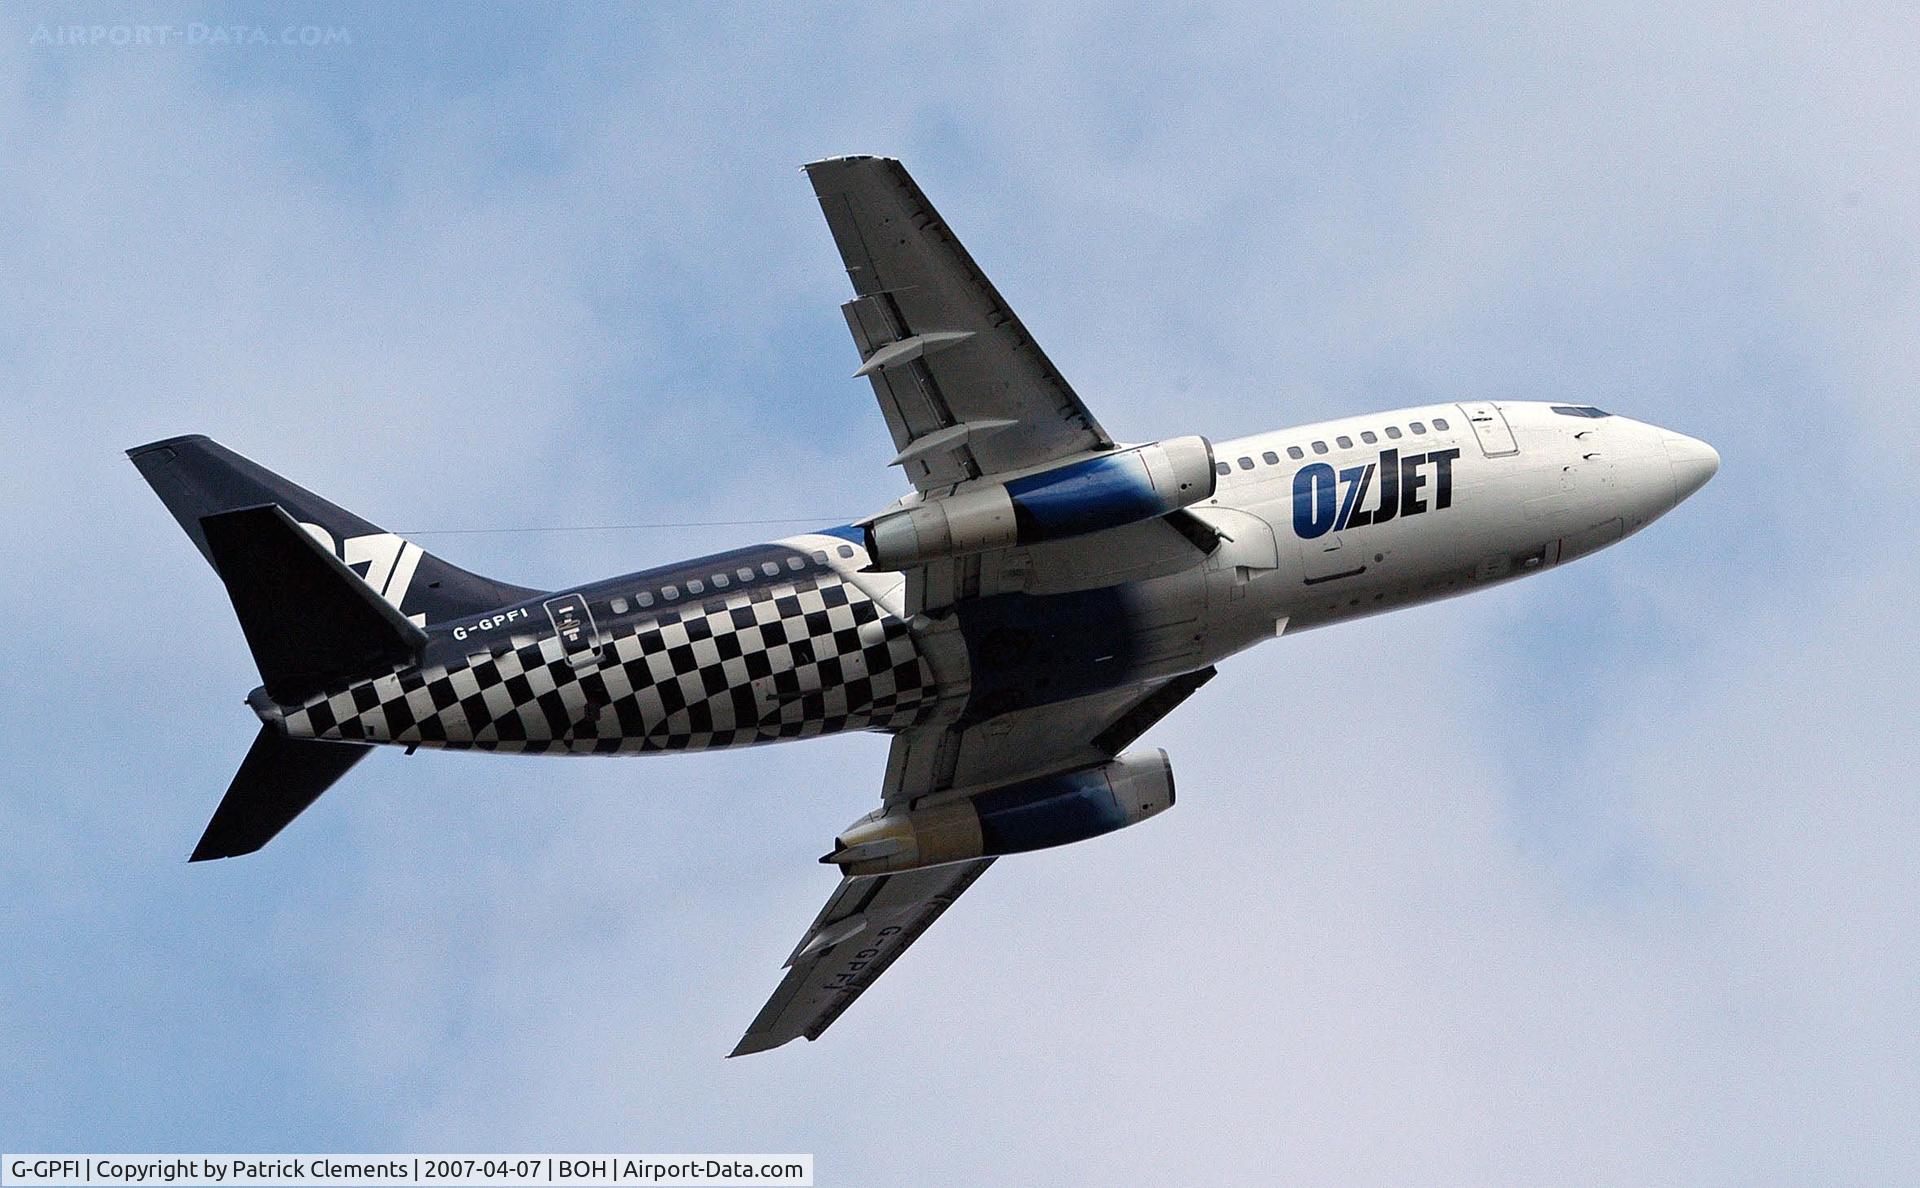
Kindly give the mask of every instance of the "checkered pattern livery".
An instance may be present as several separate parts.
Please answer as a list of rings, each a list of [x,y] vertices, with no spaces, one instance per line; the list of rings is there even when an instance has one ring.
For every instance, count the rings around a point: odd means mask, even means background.
[[[884,611],[858,587],[831,576],[743,593],[728,600],[615,623],[597,656],[568,657],[553,634],[503,653],[475,656],[449,667],[410,668],[310,700],[285,716],[290,735],[508,751],[602,753],[720,748],[854,729],[898,729],[911,724],[931,698],[931,675],[902,622]]]

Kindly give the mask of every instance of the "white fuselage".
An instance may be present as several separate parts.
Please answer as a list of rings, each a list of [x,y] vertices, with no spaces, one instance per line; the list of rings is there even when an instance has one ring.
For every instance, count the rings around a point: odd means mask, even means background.
[[[1205,552],[1155,518],[1082,538],[980,555],[976,594],[935,615],[912,613],[902,573],[874,569],[855,529],[841,528],[619,577],[428,629],[433,642],[418,662],[285,706],[257,705],[295,736],[414,745],[621,754],[752,745],[851,729],[894,731],[935,721],[975,723],[1023,710],[1141,687],[1205,668],[1265,638],[1452,595],[1542,570],[1618,541],[1668,511],[1713,475],[1718,455],[1697,440],[1583,406],[1472,403],[1418,407],[1294,428],[1215,444],[1217,486],[1213,496],[1184,510],[1219,537]]]
[[[1718,456],[1700,441],[1620,416],[1569,415],[1546,403],[1428,405],[1331,421],[1216,443],[1216,457],[1223,465],[1216,497],[1197,511],[1221,515],[1235,538],[1214,561],[1216,589],[1228,594],[1208,599],[1209,650],[1217,659],[1265,638],[1441,598],[1542,570],[1599,549],[1644,527],[1699,488],[1717,470]],[[1332,510],[1326,508],[1324,481],[1333,471]],[[1383,480],[1382,459],[1395,463],[1398,473]],[[1458,451],[1438,465],[1426,459]]]

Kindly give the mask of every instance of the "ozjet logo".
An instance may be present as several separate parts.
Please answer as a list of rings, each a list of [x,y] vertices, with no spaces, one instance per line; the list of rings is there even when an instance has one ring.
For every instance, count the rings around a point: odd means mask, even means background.
[[[361,576],[374,591],[397,609],[404,609],[403,604],[423,553],[419,547],[391,533],[379,533],[347,538],[336,545],[331,535],[320,525],[308,522],[299,525],[351,568],[364,564],[368,567]],[[425,626],[425,614],[407,616],[417,625]]]
[[[1294,526],[1297,535],[1308,540],[1336,531],[1388,522],[1398,516],[1412,516],[1429,511],[1429,502],[1422,492],[1428,481],[1430,468],[1433,481],[1431,509],[1446,510],[1452,503],[1452,462],[1461,454],[1457,448],[1402,456],[1398,449],[1386,449],[1375,461],[1338,471],[1328,463],[1313,463],[1298,471],[1293,482]]]

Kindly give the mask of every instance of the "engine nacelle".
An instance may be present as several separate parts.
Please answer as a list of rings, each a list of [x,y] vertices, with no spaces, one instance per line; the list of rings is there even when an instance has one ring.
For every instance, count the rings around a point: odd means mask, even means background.
[[[1101,766],[1018,783],[926,809],[906,812],[877,812],[857,822],[837,838],[835,849],[821,861],[839,865],[846,875],[876,875],[984,857],[1046,848],[1091,838],[1141,821],[1172,806],[1175,794],[1170,765],[1164,750],[1131,752]]]
[[[983,484],[878,517],[866,526],[867,551],[875,568],[899,569],[943,558],[1072,537],[1161,516],[1213,496],[1217,479],[1211,446],[1204,437],[1188,436],[1109,453],[1000,483]]]

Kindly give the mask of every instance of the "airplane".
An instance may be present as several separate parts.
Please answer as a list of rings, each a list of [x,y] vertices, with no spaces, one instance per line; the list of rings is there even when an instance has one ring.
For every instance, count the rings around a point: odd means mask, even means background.
[[[1001,856],[1072,843],[1136,824],[1173,806],[1176,789],[1167,753],[1135,741],[1210,680],[1220,662],[1264,640],[1447,597],[1546,571],[1625,539],[1687,499],[1717,472],[1719,455],[1701,440],[1586,405],[1476,398],[1372,413],[1217,442],[1193,434],[1128,445],[1112,438],[1046,356],[897,160],[847,155],[804,165],[856,294],[844,314],[912,492],[854,523],[554,591],[517,586],[464,571],[199,435],[134,447],[129,457],[223,581],[262,679],[247,699],[262,726],[189,861],[257,851],[375,746],[616,755],[740,747],[860,729],[892,736],[879,807],[838,832],[824,858],[841,880],[786,961],[784,978],[731,1054],[754,1053],[821,1034]]]

